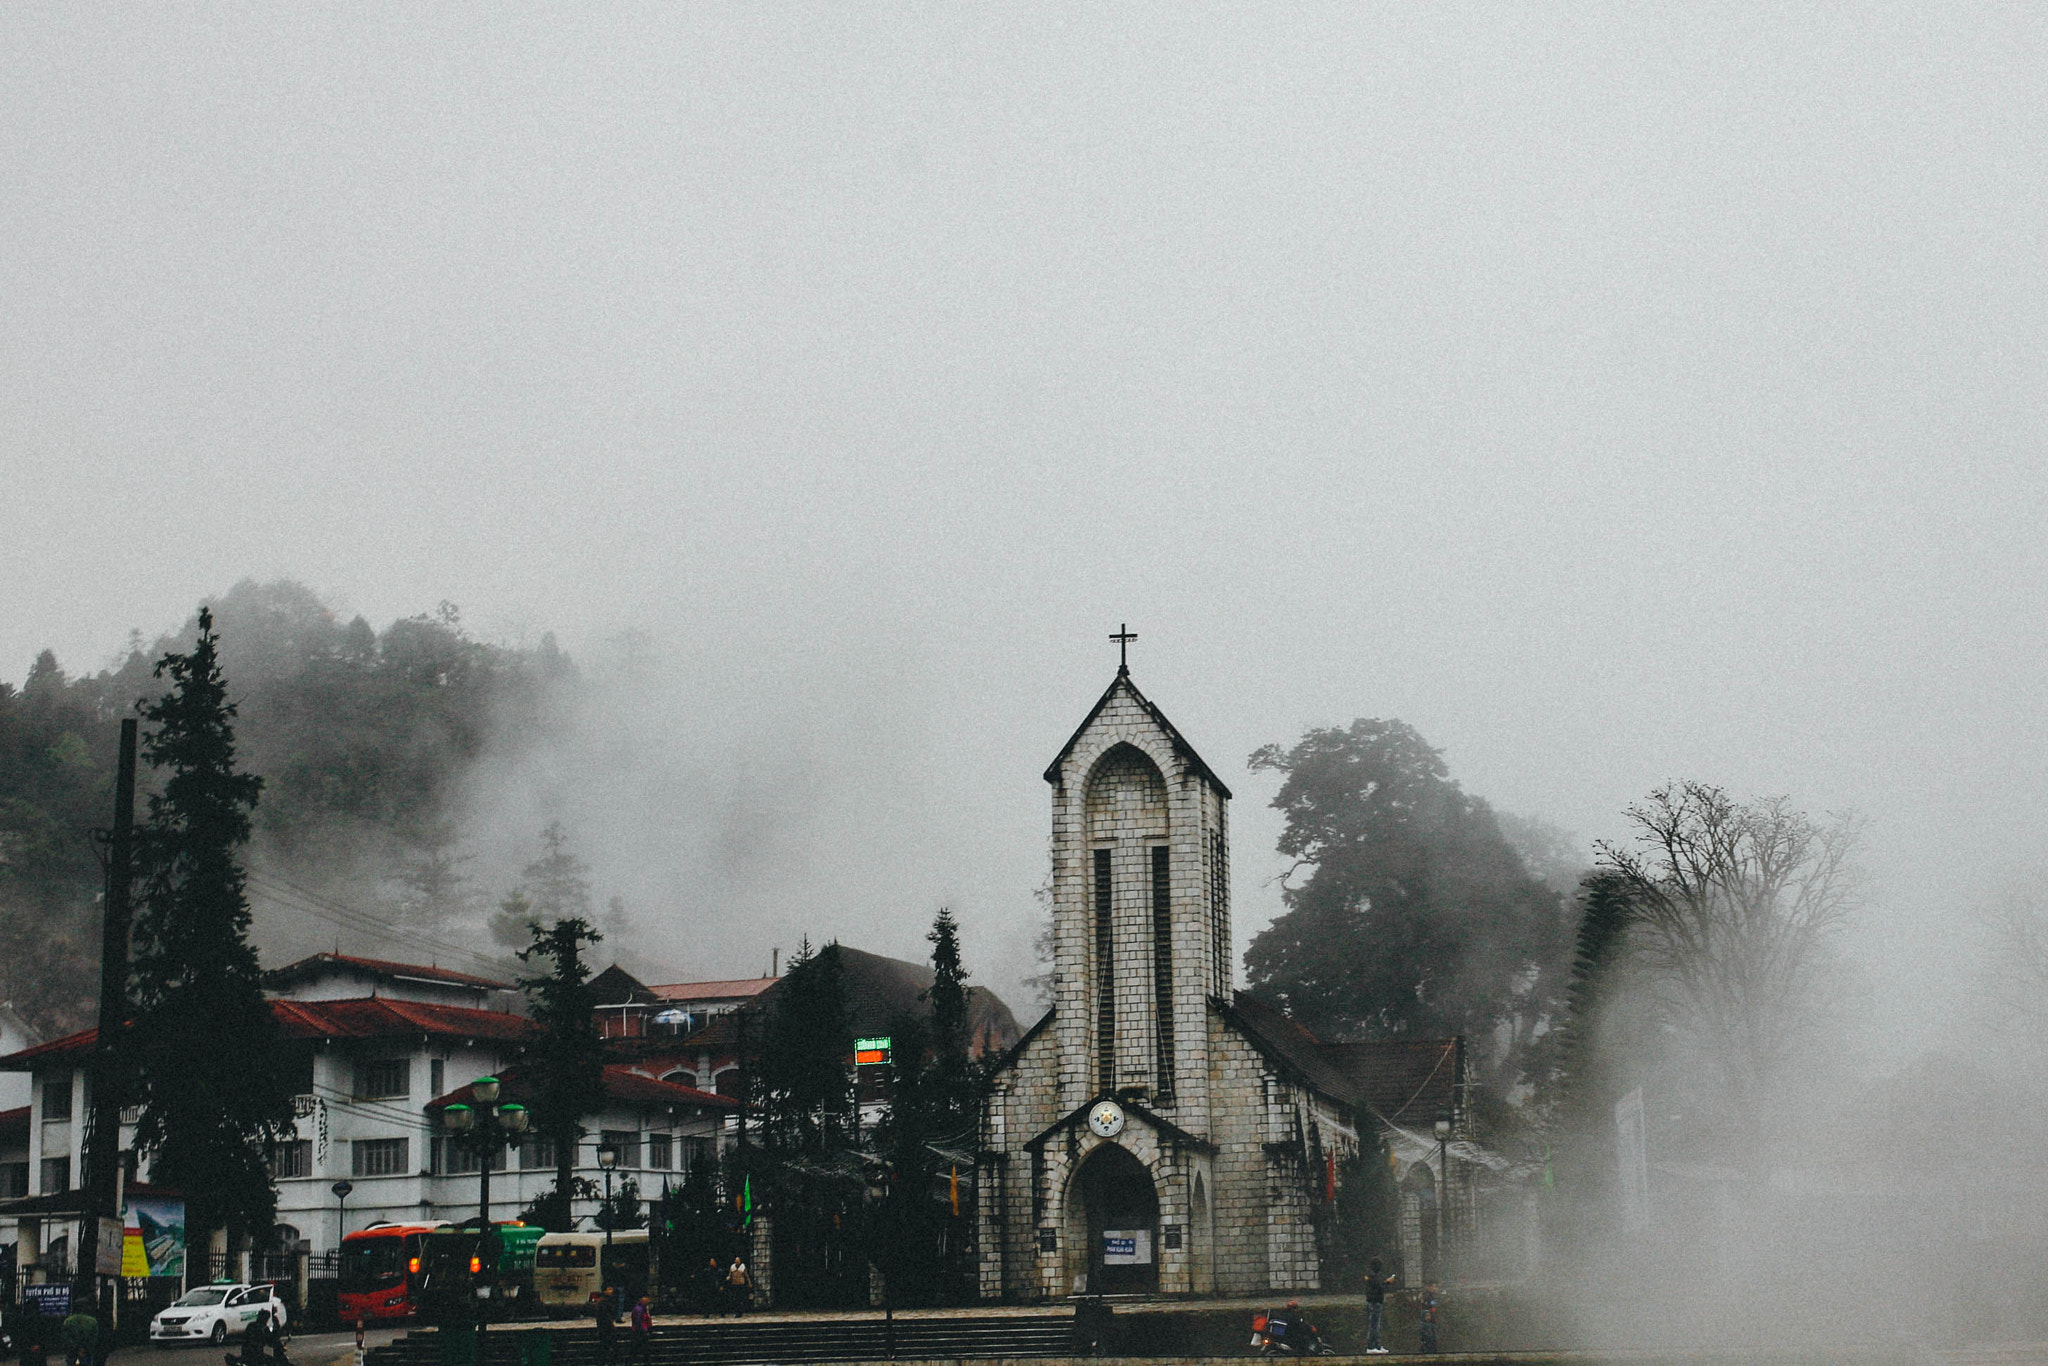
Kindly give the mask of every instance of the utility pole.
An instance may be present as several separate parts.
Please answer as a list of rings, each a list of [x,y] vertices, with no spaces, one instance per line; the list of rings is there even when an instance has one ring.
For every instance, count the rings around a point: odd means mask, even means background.
[[[121,720],[113,826],[107,837],[108,853],[103,913],[99,1007],[94,1051],[89,1066],[90,1110],[86,1137],[73,1297],[75,1306],[96,1307],[103,1230],[113,1243],[113,1257],[118,1258],[123,1234],[118,1200],[121,1114],[117,1053],[119,1038],[126,1025],[131,918],[130,898],[138,728],[135,718]],[[103,1332],[111,1333],[112,1323],[104,1323]]]

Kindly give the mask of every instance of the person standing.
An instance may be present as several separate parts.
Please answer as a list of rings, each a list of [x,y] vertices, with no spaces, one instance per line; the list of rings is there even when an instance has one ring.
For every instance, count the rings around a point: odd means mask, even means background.
[[[615,1291],[607,1286],[594,1299],[594,1323],[596,1334],[599,1360],[602,1366],[616,1366],[617,1338],[617,1317],[615,1307]]]
[[[735,1256],[726,1277],[726,1289],[731,1311],[735,1317],[743,1317],[751,1302],[751,1277],[747,1266],[742,1257]]]
[[[710,1317],[719,1312],[719,1303],[724,1273],[716,1256],[709,1256],[705,1266],[698,1268],[694,1274],[693,1299],[699,1313],[705,1317]]]
[[[1370,1262],[1365,1278],[1367,1321],[1367,1339],[1364,1350],[1369,1354],[1386,1354],[1388,1350],[1382,1341],[1386,1292],[1396,1278],[1385,1273],[1382,1259],[1375,1257]]]
[[[1439,1350],[1438,1327],[1438,1316],[1440,1305],[1440,1293],[1436,1283],[1432,1281],[1427,1284],[1418,1301],[1420,1352],[1433,1354]]]

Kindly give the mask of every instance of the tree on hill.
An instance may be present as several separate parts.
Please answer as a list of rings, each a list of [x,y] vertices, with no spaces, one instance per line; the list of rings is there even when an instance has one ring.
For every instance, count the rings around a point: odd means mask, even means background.
[[[569,919],[588,924],[591,918],[591,891],[587,865],[570,850],[568,839],[559,822],[550,822],[541,833],[542,856],[524,867],[519,893],[527,909],[515,917],[503,910],[491,920],[493,937],[506,946],[525,943],[527,936],[526,916],[548,923]]]
[[[1313,729],[1289,750],[1270,744],[1251,755],[1251,768],[1284,775],[1272,805],[1287,817],[1278,850],[1295,861],[1283,894],[1288,910],[1254,940],[1247,955],[1251,985],[1325,1037],[1388,1038],[1465,1034],[1499,1090],[1519,1081],[1530,1046],[1555,1013],[1568,958],[1571,930],[1557,894],[1528,872],[1485,802],[1460,790],[1437,751],[1404,722],[1360,719],[1348,728]]]
[[[263,779],[237,769],[234,732],[235,705],[227,696],[211,614],[202,609],[192,650],[166,653],[155,669],[172,687],[144,711],[143,755],[162,780],[140,835],[141,895],[134,926],[135,1023],[123,1044],[141,1107],[136,1143],[151,1156],[154,1179],[187,1192],[188,1221],[194,1229],[225,1229],[243,1238],[268,1233],[276,1196],[265,1158],[267,1143],[289,1136],[296,1080],[289,1074],[248,934],[250,919],[238,850],[247,842]]]
[[[518,982],[531,1001],[532,1017],[541,1030],[527,1057],[538,1078],[532,1108],[535,1130],[552,1141],[556,1172],[555,1186],[528,1211],[541,1226],[552,1231],[572,1231],[575,1226],[572,1205],[590,1183],[573,1176],[583,1117],[600,1112],[607,1098],[603,1078],[604,1051],[594,1021],[595,995],[584,950],[603,938],[582,919],[557,920],[547,928],[529,914],[526,922],[530,943],[517,955],[525,962],[545,969]],[[507,911],[530,911],[517,892],[506,904]]]

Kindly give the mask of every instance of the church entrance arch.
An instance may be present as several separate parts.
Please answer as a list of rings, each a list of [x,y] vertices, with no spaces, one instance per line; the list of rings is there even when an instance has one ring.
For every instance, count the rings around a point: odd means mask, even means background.
[[[1151,1175],[1136,1157],[1117,1143],[1103,1143],[1083,1161],[1074,1179],[1072,1193],[1083,1227],[1089,1292],[1105,1294],[1150,1294],[1158,1291],[1158,1198]]]

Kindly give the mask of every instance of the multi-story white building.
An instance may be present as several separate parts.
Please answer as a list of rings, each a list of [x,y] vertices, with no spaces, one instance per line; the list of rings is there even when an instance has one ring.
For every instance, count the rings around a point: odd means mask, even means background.
[[[269,974],[274,1013],[301,1078],[293,1137],[272,1151],[279,1195],[274,1250],[327,1254],[347,1231],[380,1221],[424,1222],[470,1218],[478,1212],[479,1172],[474,1151],[447,1139],[437,1124],[439,1104],[461,1097],[480,1075],[504,1075],[509,1099],[518,1092],[517,1057],[537,1032],[532,1021],[511,1009],[517,998],[504,983],[441,969],[322,953]],[[7,1171],[12,1130],[26,1131],[18,1164],[29,1188],[0,1204],[0,1242],[7,1241],[10,1204],[21,1265],[62,1275],[78,1214],[77,1186],[89,1099],[86,1075],[95,1033],[88,1031],[0,1057],[0,1072],[28,1073],[32,1098],[26,1117],[0,1116],[0,1172]],[[631,1179],[649,1196],[694,1159],[716,1155],[722,1117],[736,1102],[608,1066],[606,1111],[586,1118],[576,1174],[599,1181],[596,1152],[601,1140],[619,1150],[616,1181]],[[493,1167],[491,1217],[511,1219],[553,1184],[554,1156],[546,1140],[532,1136]],[[578,1201],[578,1216],[595,1215],[596,1200]],[[128,1157],[129,1181],[150,1175]],[[188,1276],[222,1268],[200,1266],[194,1257]],[[333,1191],[344,1180],[351,1188],[342,1200]]]

